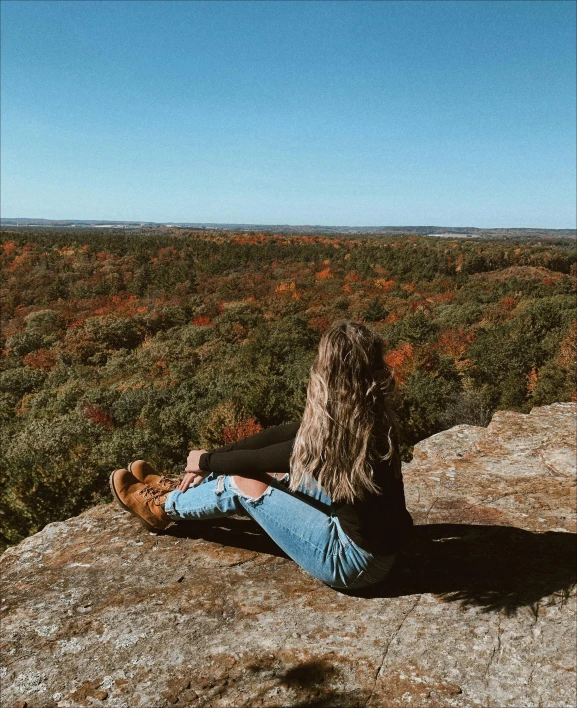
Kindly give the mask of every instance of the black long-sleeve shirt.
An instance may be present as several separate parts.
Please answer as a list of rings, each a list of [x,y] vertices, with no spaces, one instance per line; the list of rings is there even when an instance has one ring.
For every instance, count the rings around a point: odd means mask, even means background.
[[[412,518],[406,509],[402,476],[395,477],[393,463],[386,461],[373,464],[375,482],[383,494],[369,494],[367,498],[350,503],[345,502],[333,503],[332,510],[347,535],[360,547],[374,554],[385,555],[396,552],[405,540],[413,524]],[[241,475],[249,470],[256,472],[290,472],[290,457],[300,422],[295,422],[271,427],[233,443],[210,450],[199,457],[199,468],[203,471],[229,475]]]

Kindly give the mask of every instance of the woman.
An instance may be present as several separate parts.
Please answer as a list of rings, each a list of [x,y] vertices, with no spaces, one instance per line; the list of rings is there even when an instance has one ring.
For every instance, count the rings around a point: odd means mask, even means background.
[[[159,531],[180,520],[207,519],[242,513],[250,515],[291,558],[314,576],[336,589],[354,589],[370,585],[386,577],[413,524],[405,505],[396,423],[388,400],[395,383],[383,359],[383,343],[377,334],[363,324],[347,321],[334,323],[321,338],[318,354],[312,366],[303,421],[272,427],[221,448],[190,451],[183,480],[172,484],[141,460],[113,473],[110,480],[113,495],[123,507],[140,518],[147,528]]]

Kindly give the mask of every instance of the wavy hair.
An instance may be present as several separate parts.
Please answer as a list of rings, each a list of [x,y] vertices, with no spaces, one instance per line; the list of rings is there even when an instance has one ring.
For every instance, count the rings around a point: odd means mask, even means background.
[[[384,361],[384,344],[378,334],[364,324],[346,320],[335,322],[321,337],[318,353],[312,365],[308,386],[306,404],[301,424],[296,436],[290,460],[290,489],[294,491],[313,476],[335,502],[349,502],[382,492],[374,480],[373,464],[377,461],[391,461],[396,476],[400,478],[400,457],[398,453],[398,427],[389,399],[395,387],[392,372]]]

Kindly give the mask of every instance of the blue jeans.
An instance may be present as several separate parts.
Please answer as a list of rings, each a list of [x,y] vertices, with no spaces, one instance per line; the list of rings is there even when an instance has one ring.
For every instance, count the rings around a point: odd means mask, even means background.
[[[165,511],[174,521],[219,518],[237,514],[247,514],[255,520],[286,554],[308,572],[329,586],[339,589],[357,589],[376,583],[386,576],[394,563],[396,555],[377,556],[361,548],[346,535],[333,511],[331,499],[313,479],[311,490],[302,485],[295,493],[288,489],[288,473],[280,480],[270,477],[269,486],[263,494],[256,498],[252,498],[238,488],[233,477],[211,473],[197,487],[190,487],[185,493],[175,490],[168,495],[165,502]]]

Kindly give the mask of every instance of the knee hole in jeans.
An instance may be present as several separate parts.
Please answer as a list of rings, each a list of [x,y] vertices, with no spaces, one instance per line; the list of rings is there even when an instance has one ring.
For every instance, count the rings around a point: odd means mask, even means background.
[[[247,492],[243,491],[238,485],[235,480],[235,476],[230,476],[230,486],[236,493],[240,497],[248,502],[252,504],[259,503],[267,496],[271,494],[273,488],[271,484],[267,485],[266,489],[264,489],[262,493],[255,497],[250,496]]]

